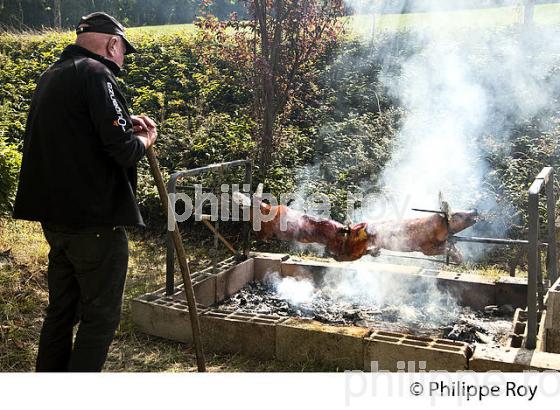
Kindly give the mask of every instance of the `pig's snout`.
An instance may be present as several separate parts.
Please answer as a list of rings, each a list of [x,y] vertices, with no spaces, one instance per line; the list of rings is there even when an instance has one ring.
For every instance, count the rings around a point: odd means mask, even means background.
[[[449,221],[449,230],[452,235],[463,230],[475,224],[479,217],[478,211],[475,209],[467,211],[462,211],[453,213]]]

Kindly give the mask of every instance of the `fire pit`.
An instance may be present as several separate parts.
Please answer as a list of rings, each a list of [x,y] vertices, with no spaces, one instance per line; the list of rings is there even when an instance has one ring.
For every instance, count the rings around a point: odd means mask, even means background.
[[[370,225],[361,223],[351,227],[293,212],[285,207],[280,209],[293,223],[286,233],[280,230],[276,220],[272,220],[264,231],[277,239],[313,243],[323,243],[336,260],[347,262],[301,260],[288,255],[250,252],[251,223],[246,219],[242,233],[243,245],[240,251],[227,241],[210,222],[211,215],[201,215],[201,219],[214,234],[214,248],[221,241],[235,256],[220,262],[214,257],[212,265],[191,274],[205,349],[210,351],[245,354],[261,359],[273,359],[296,363],[318,363],[333,369],[440,370],[510,371],[560,369],[560,279],[557,280],[552,167],[542,169],[529,190],[529,240],[457,236],[457,232],[474,223],[477,212],[449,212],[443,201],[441,210],[427,210],[431,217]],[[528,279],[503,277],[496,280],[463,272],[453,272],[414,265],[382,263],[379,250],[420,251],[425,255],[447,255],[447,261],[460,259],[453,246],[458,242],[472,242],[509,246],[526,247],[529,257]],[[135,299],[131,307],[133,319],[140,330],[153,335],[188,343],[192,342],[191,326],[183,287],[175,282],[173,245],[169,239],[167,250],[166,284],[164,288]],[[238,167],[244,167],[246,187],[251,187],[251,161],[239,160],[173,173],[168,184],[168,192],[176,194],[179,180],[210,172],[219,172]],[[548,244],[539,240],[539,196],[542,190],[546,192],[548,219]],[[546,294],[538,259],[542,248],[547,250],[547,271],[549,279],[556,282]],[[237,197],[243,204],[252,194],[248,192]]]
[[[218,352],[238,353],[266,360],[273,359],[296,363],[315,363],[334,369],[385,369],[394,371],[411,367],[429,370],[492,370],[517,371],[525,369],[560,368],[560,362],[554,354],[531,350],[531,355],[524,355],[525,349],[508,346],[513,329],[511,311],[525,306],[527,286],[523,280],[507,278],[492,280],[471,274],[440,271],[418,267],[376,263],[347,263],[307,261],[281,254],[252,254],[248,260],[237,264],[234,257],[220,262],[218,271],[209,267],[193,274],[195,294],[200,307],[200,321],[206,350]],[[138,298],[132,302],[133,321],[145,333],[188,343],[192,341],[187,307],[182,286],[175,286],[173,295],[166,295],[165,288]],[[345,282],[369,281],[369,287],[363,286],[363,292],[345,295]]]
[[[368,296],[366,291],[361,295],[349,295],[340,290],[341,286],[349,285],[355,278],[347,278],[336,286],[329,285],[316,288],[311,281],[295,279],[291,277],[282,278],[275,272],[266,277],[262,282],[250,282],[238,292],[215,306],[221,309],[253,314],[277,315],[281,317],[294,317],[312,320],[327,324],[373,328],[420,336],[439,338],[465,342],[472,344],[505,345],[512,327],[513,307],[509,305],[499,306],[488,306],[484,309],[478,310],[457,305],[454,298],[434,287],[434,281],[418,279],[413,288],[390,300],[380,301]]]

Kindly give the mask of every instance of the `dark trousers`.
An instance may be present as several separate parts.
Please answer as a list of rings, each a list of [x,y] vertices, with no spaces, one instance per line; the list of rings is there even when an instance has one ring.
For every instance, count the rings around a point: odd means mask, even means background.
[[[48,272],[49,303],[41,332],[36,367],[36,371],[101,371],[120,319],[122,300],[128,261],[128,240],[124,227],[74,228],[43,223],[43,231],[50,246]],[[79,323],[74,343],[72,343],[74,326]]]

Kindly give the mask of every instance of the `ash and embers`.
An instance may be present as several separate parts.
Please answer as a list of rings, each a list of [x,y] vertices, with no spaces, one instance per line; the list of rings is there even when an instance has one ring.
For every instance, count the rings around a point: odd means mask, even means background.
[[[382,303],[375,303],[370,300],[360,300],[344,298],[334,289],[327,287],[313,287],[308,281],[306,289],[299,289],[299,293],[287,292],[278,286],[278,282],[250,282],[237,293],[220,303],[220,308],[251,313],[272,314],[283,316],[307,318],[328,324],[351,325],[374,328],[422,336],[435,337],[472,343],[481,343],[493,345],[504,345],[508,334],[511,330],[513,309],[509,306],[489,306],[480,312],[467,307],[461,307],[453,303],[435,303],[426,300],[423,290],[418,289],[422,294],[410,294],[406,301],[400,300],[396,304],[387,299]]]

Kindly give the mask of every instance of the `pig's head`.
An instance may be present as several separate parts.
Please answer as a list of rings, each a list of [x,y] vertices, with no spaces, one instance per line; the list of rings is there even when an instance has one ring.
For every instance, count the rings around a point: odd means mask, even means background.
[[[473,225],[477,222],[478,218],[478,213],[476,209],[473,210],[452,212],[449,217],[449,234],[454,234],[459,232]]]

